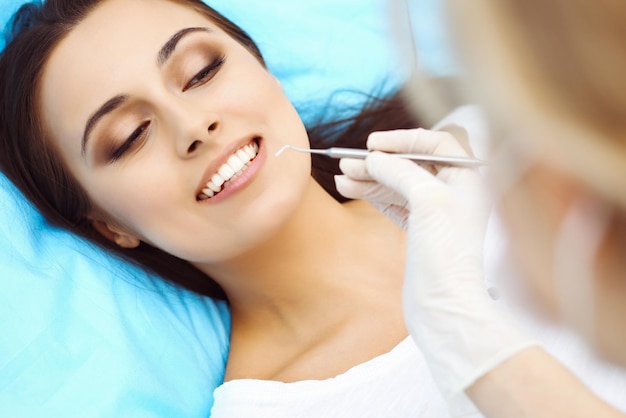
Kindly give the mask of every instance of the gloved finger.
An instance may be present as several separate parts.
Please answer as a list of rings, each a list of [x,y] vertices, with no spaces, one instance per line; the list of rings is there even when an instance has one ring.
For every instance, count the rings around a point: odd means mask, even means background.
[[[419,153],[436,155],[459,156],[465,157],[469,155],[452,134],[444,131],[432,131],[419,128],[419,129],[404,130],[382,131],[371,133],[368,138],[367,143],[368,149],[396,153]]]
[[[339,167],[343,173],[352,179],[356,180],[371,181],[372,178],[367,171],[365,163],[363,159],[342,158],[339,163]]]
[[[335,180],[337,191],[345,197],[352,199],[358,199],[367,200],[380,209],[381,207],[390,205],[403,206],[407,203],[405,198],[391,189],[375,181],[355,181],[346,176],[338,175]]]
[[[410,213],[406,206],[402,205],[397,205],[393,204],[389,205],[384,205],[374,202],[370,202],[374,207],[404,230],[408,230],[408,226],[409,218]]]
[[[373,178],[382,184],[400,194],[410,202],[412,198],[418,194],[418,189],[422,187],[426,184],[439,185],[443,183],[426,170],[413,162],[393,155],[377,152],[373,152],[365,160],[368,171]]]
[[[453,135],[447,132],[432,131],[421,129],[416,129],[412,130],[404,130],[377,132],[370,135],[370,142],[376,146],[383,145],[387,148],[398,150],[396,152],[413,152],[437,155],[458,156],[468,156],[467,152],[460,144]],[[446,183],[451,184],[465,176],[469,176],[468,171],[476,171],[470,168],[464,168],[453,166],[425,164],[422,167]]]

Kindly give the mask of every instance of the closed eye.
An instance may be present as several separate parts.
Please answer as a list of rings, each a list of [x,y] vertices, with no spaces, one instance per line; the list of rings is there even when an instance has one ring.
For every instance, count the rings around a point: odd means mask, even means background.
[[[225,57],[223,56],[217,58],[195,75],[184,87],[182,91],[184,92],[198,85],[202,85],[213,77],[225,61]]]
[[[122,158],[126,152],[135,146],[136,142],[141,139],[145,136],[151,121],[146,121],[137,128],[126,140],[122,145],[117,148],[113,150],[109,158],[109,162],[115,162]]]

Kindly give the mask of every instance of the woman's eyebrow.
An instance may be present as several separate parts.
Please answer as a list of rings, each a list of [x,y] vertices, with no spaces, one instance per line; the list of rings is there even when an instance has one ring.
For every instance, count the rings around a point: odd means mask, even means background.
[[[124,95],[119,95],[109,100],[105,103],[96,111],[89,118],[84,131],[81,147],[81,152],[84,158],[85,155],[87,143],[90,134],[99,120],[104,116],[112,112],[123,104],[128,100],[128,96]]]
[[[161,66],[167,61],[174,51],[181,39],[188,34],[195,32],[202,31],[207,32],[211,32],[210,28],[200,27],[192,27],[190,28],[186,28],[181,30],[176,33],[163,45],[158,54],[157,61],[158,65]]]
[[[101,118],[115,110],[128,100],[128,96],[124,95],[119,95],[110,99],[106,102],[96,111],[90,116],[86,125],[83,136],[81,148],[82,155],[85,156],[88,139],[91,132]],[[211,29],[204,27],[189,27],[181,30],[172,35],[169,39],[160,49],[157,55],[157,63],[159,67],[163,66],[174,52],[179,42],[188,34],[201,31],[206,32],[211,32]]]

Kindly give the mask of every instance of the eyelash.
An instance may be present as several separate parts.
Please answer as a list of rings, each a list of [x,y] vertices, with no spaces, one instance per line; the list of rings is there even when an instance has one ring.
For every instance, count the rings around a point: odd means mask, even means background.
[[[220,67],[224,64],[225,60],[225,56],[220,56],[199,72],[183,87],[182,91],[184,92],[193,87],[199,84],[202,84],[209,80]]]
[[[142,138],[145,134],[151,122],[147,121],[139,126],[128,138],[121,146],[117,148],[111,153],[110,158],[110,162],[115,162],[121,158],[128,150],[132,148],[136,141]]]

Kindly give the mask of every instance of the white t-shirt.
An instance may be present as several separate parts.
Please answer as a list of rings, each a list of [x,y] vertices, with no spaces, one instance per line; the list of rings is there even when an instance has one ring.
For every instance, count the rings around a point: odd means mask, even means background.
[[[233,380],[225,383],[214,391],[214,406],[211,414],[211,418],[240,418],[244,417],[265,418],[322,418],[345,417],[374,418],[384,417],[394,418],[415,417],[442,418],[449,417],[447,406],[432,379],[423,357],[409,336],[389,352],[354,367],[336,377],[323,380],[308,380],[288,383],[250,379]]]
[[[447,405],[435,385],[420,351],[409,336],[391,351],[352,368],[346,372],[333,378],[322,380],[310,380],[288,383],[251,379],[232,380],[216,388],[211,418],[405,418],[450,418]],[[528,329],[544,347],[575,373],[593,392],[622,411],[626,411],[626,370],[602,362],[572,333],[526,317]],[[476,413],[464,416],[475,418],[483,416]]]

